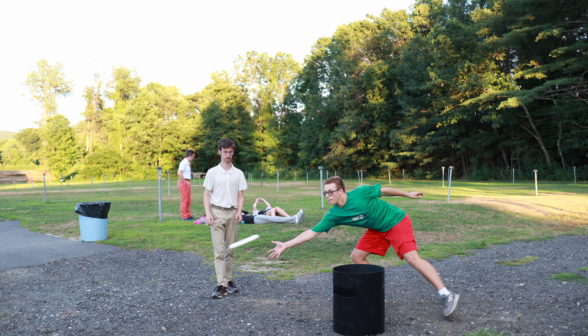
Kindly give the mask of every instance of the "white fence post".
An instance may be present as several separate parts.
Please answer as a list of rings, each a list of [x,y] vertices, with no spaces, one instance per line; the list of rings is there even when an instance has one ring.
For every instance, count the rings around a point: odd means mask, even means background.
[[[451,183],[452,174],[453,166],[449,166],[448,177],[448,196],[447,200],[448,202],[450,201]]]

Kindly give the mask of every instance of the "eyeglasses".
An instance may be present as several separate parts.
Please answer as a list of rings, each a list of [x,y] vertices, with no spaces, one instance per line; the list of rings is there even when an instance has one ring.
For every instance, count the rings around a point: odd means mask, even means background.
[[[334,192],[338,191],[341,189],[337,189],[336,190],[332,190],[324,191],[323,193],[326,197],[327,195],[331,196],[335,193]]]

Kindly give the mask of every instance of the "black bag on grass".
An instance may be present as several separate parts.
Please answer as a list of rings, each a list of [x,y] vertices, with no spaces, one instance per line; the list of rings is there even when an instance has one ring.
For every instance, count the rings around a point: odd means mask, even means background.
[[[75,213],[87,217],[104,219],[107,218],[111,203],[107,201],[103,202],[93,202],[77,203],[75,209]]]

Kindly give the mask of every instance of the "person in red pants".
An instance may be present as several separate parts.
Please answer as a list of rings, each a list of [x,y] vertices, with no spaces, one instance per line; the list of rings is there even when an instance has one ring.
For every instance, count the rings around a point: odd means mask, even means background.
[[[195,152],[192,150],[187,150],[184,158],[179,165],[178,174],[179,179],[178,184],[181,194],[181,203],[180,207],[182,219],[184,221],[193,221],[194,219],[191,214],[190,208],[191,202],[191,167],[190,162],[195,158]]]

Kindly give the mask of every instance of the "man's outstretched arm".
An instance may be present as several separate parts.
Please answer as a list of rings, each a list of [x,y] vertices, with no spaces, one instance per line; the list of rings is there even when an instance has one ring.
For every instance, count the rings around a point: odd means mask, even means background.
[[[272,252],[268,258],[272,258],[278,259],[281,254],[288,248],[304,243],[313,239],[320,234],[309,229],[300,234],[295,238],[285,243],[280,242],[272,241],[272,243],[276,244],[276,247],[267,252]]]
[[[382,196],[400,196],[407,197],[413,199],[418,199],[423,197],[423,193],[421,192],[410,192],[410,193],[395,189],[391,188],[381,188]]]

